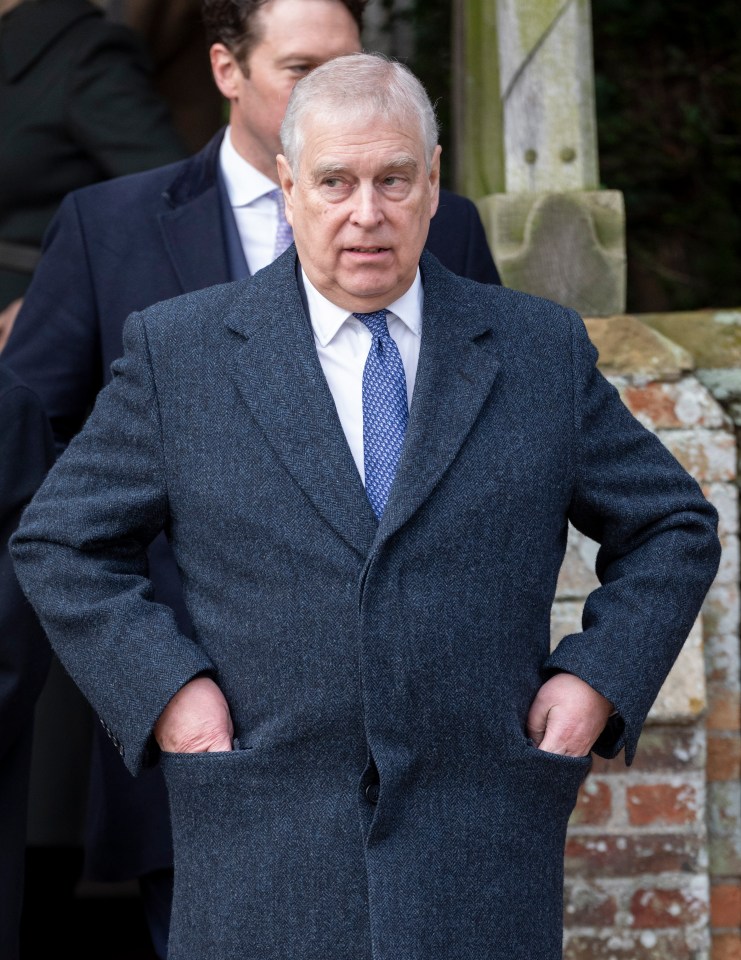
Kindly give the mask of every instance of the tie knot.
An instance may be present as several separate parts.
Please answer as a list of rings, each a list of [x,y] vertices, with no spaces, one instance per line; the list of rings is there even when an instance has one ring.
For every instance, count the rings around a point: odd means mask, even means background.
[[[382,337],[389,336],[387,321],[387,311],[385,309],[369,313],[353,313],[353,316],[360,320],[370,331],[373,337]]]

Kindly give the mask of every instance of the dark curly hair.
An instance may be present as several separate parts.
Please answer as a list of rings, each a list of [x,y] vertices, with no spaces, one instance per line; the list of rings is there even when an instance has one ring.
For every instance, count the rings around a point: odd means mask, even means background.
[[[208,44],[221,43],[231,52],[239,63],[244,65],[252,49],[261,39],[260,27],[256,15],[261,8],[272,0],[202,0],[202,17],[205,25]],[[368,0],[333,0],[344,5],[355,21],[360,32],[362,28],[362,18]]]

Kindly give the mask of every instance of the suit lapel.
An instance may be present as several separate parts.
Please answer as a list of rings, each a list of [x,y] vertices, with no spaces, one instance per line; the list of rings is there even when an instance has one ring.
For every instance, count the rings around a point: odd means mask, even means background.
[[[233,376],[241,395],[277,456],[322,517],[350,547],[365,558],[375,535],[377,525],[344,435],[314,344],[309,322],[304,311],[295,276],[296,251],[292,248],[272,265],[259,273],[249,285],[245,285],[236,310],[224,322],[239,335],[233,363]]]
[[[455,458],[491,390],[499,365],[495,355],[492,313],[483,314],[474,302],[461,295],[471,291],[460,291],[458,278],[454,278],[427,254],[423,254],[421,265],[424,288],[424,305],[421,349],[407,434],[398,469],[378,532],[378,541],[386,539],[407,522],[429,496]]]

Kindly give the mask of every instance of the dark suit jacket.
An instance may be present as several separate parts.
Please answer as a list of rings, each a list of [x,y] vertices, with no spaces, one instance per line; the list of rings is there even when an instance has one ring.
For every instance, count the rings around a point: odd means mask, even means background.
[[[129,313],[170,297],[227,281],[233,276],[228,242],[237,229],[221,201],[216,175],[221,133],[200,153],[184,162],[79,190],[66,198],[46,237],[45,252],[3,354],[4,359],[42,398],[61,449],[78,430],[103,384],[109,380],[111,363],[122,353],[122,327]],[[137,782],[130,778],[104,736],[95,744],[89,826],[87,873],[98,879],[125,879],[168,865],[172,859],[166,795],[159,769],[152,770]],[[477,210],[471,201],[443,190],[440,205],[431,227],[427,246],[454,272],[489,283],[500,282]],[[161,536],[150,552],[150,565],[158,598],[173,608],[183,629],[190,629],[171,552]]]
[[[44,232],[66,192],[104,179],[150,168],[186,156],[186,148],[174,131],[165,103],[154,93],[142,45],[134,32],[106,21],[101,10],[86,0],[37,0],[20,4],[0,19],[0,240],[40,249]],[[0,269],[0,308],[23,294],[30,280],[31,270]]]
[[[34,707],[48,670],[51,651],[34,612],[22,593],[16,579],[8,550],[9,537],[15,530],[22,511],[37,489],[54,459],[54,444],[50,426],[38,398],[9,371],[0,364],[0,852],[0,956],[5,960],[16,960],[19,954],[18,934],[22,903],[29,771]]]
[[[421,353],[404,449],[384,517],[375,522],[319,362],[298,289],[294,248],[253,278],[160,303],[127,321],[124,356],[87,422],[27,509],[12,548],[19,579],[38,610],[56,651],[95,708],[132,773],[152,759],[152,729],[164,706],[183,683],[204,672],[216,678],[231,707],[237,741],[235,753],[161,756],[172,804],[176,865],[170,960],[431,960],[561,960],[563,848],[567,822],[591,760],[539,752],[525,738],[525,719],[536,690],[553,669],[577,674],[615,704],[619,715],[595,747],[605,757],[623,749],[630,763],[647,712],[691,628],[720,560],[716,510],[658,439],[635,419],[596,367],[596,353],[578,316],[552,302],[455,277],[427,253],[421,260],[424,300]],[[550,655],[550,614],[569,523],[601,544],[596,568],[601,584],[586,602],[583,632],[567,636]],[[195,631],[192,640],[181,633],[169,609],[154,603],[143,550],[163,527],[172,541]]]

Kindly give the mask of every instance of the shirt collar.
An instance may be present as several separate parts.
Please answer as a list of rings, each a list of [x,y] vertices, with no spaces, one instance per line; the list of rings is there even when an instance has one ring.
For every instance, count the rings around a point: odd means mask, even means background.
[[[220,147],[219,160],[221,170],[231,206],[238,207],[249,205],[257,199],[276,188],[277,184],[260,172],[240,155],[233,145],[230,134],[230,128],[227,127]]]
[[[302,276],[305,287],[311,322],[314,333],[322,347],[327,346],[351,315],[346,309],[338,306],[322,295],[312,284],[302,267]],[[403,295],[389,305],[386,309],[400,319],[416,337],[421,337],[422,325],[423,290],[419,268],[418,268],[413,283]]]

